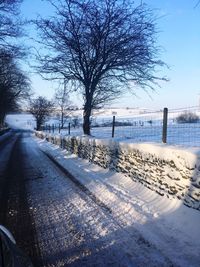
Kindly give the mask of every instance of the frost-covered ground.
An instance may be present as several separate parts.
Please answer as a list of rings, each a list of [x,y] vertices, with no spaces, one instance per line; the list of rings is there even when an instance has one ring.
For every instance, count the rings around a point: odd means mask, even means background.
[[[130,126],[116,126],[114,139],[117,141],[130,142],[151,142],[162,143],[162,129],[163,111],[157,111],[155,112],[143,109],[104,109],[94,112],[92,119],[92,126],[91,133],[95,138],[106,139],[112,137],[112,129],[111,124],[113,115],[116,115],[116,122],[132,124]],[[200,123],[190,123],[180,124],[176,123],[176,117],[185,111],[183,110],[179,111],[170,111],[168,115],[168,126],[167,143],[171,144],[198,147],[200,146]],[[34,129],[35,125],[35,120],[33,116],[29,114],[11,114],[6,117],[6,121],[12,128],[30,129]],[[82,127],[73,128],[73,120],[71,117],[71,128],[70,134],[78,136],[83,135]],[[47,125],[53,125],[58,128],[53,130],[57,135],[59,122],[58,118],[51,117],[46,122]],[[79,118],[80,123],[82,119],[82,110],[73,111],[73,116]],[[68,135],[68,122],[65,123],[66,128],[60,131],[62,135]],[[200,115],[199,111],[195,110],[196,115]],[[101,127],[103,125],[110,124],[108,127]],[[98,125],[99,127],[93,127]]]
[[[97,111],[93,113],[92,120],[92,126],[91,133],[94,137],[99,138],[111,138],[112,134],[112,121],[114,114],[116,123],[115,130],[114,138],[118,141],[133,142],[153,142],[162,143],[162,137],[163,111],[154,111],[143,109],[103,109]],[[169,110],[168,117],[167,144],[172,144],[188,146],[200,146],[200,123],[177,123],[176,118],[181,114],[185,112],[190,112],[194,113],[200,117],[200,113],[198,107],[193,109]],[[82,127],[77,128],[73,128],[73,119],[71,119],[71,135],[83,135]],[[54,125],[58,127],[59,122],[56,118],[52,118],[46,122],[49,125]],[[78,121],[82,123],[82,113],[79,109],[79,111],[75,111],[74,115],[81,119]],[[66,135],[68,134],[68,129],[64,129],[66,130],[61,130],[61,134]],[[65,126],[68,127],[68,122],[66,122]],[[125,125],[119,126],[120,123]],[[108,127],[100,127],[103,125]],[[55,132],[58,132],[58,128]]]
[[[152,126],[154,127],[148,126],[123,126],[115,127],[115,131],[114,140],[132,143],[139,142],[151,142],[162,143],[162,126]],[[168,128],[167,143],[170,144],[187,146],[200,147],[200,124],[188,124],[183,126],[177,125],[169,125]],[[93,137],[103,139],[110,139],[112,135],[112,127],[96,127],[91,129],[91,133]],[[78,136],[83,135],[83,131],[81,127],[77,128],[71,127],[70,135]],[[61,130],[61,135],[68,135],[68,129],[64,129],[66,130]],[[58,135],[58,128],[53,132]]]
[[[28,114],[23,113],[25,114],[15,113],[17,114],[10,114],[6,116],[6,123],[11,127],[15,129],[23,129],[32,130],[34,129],[36,125],[34,116],[30,114],[26,113]]]
[[[146,188],[141,184],[133,181],[128,177],[122,174],[112,172],[101,168],[66,152],[61,150],[57,147],[46,142],[35,138],[36,141],[41,149],[51,155],[71,173],[106,205],[112,210],[112,215],[116,224],[121,229],[129,235],[135,229],[141,233],[145,240],[141,239],[141,250],[137,253],[141,253],[141,257],[145,258],[143,249],[145,241],[147,249],[150,244],[154,246],[176,266],[181,266],[185,267],[192,266],[200,266],[200,226],[200,212],[196,210],[184,206],[180,200],[170,199],[164,196],[160,196],[154,192]],[[14,118],[10,117],[10,124],[18,128],[32,128],[28,126],[34,123],[28,124],[29,119],[25,120],[22,115],[22,121],[17,117]],[[122,242],[121,245],[125,252],[127,244]],[[102,129],[100,137],[105,137]],[[159,255],[157,254],[153,256],[159,260]],[[125,139],[130,143],[132,139]],[[115,232],[112,237],[114,242]],[[144,262],[143,266],[149,264]],[[101,232],[102,235],[107,233]]]
[[[112,210],[112,214],[119,226],[127,231],[133,227],[142,234],[146,241],[150,244],[157,247],[175,266],[200,266],[200,226],[200,212],[196,210],[184,206],[180,200],[170,199],[164,196],[162,197],[142,185],[142,184],[135,182],[125,175],[109,171],[92,164],[85,160],[79,159],[75,155],[71,155],[57,147],[42,140],[35,138],[41,149],[52,156],[61,164],[105,204]],[[141,255],[143,252],[142,248],[145,243],[141,239]]]

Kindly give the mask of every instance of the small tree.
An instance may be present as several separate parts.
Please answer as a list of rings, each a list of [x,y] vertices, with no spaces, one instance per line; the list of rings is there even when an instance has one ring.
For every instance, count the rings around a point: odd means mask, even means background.
[[[200,120],[199,116],[194,113],[190,112],[185,112],[181,114],[176,118],[177,123],[196,123]]]
[[[80,124],[80,120],[78,116],[75,116],[71,118],[71,123],[74,128],[78,127]]]
[[[50,115],[53,110],[53,103],[45,98],[45,97],[40,96],[30,102],[30,113],[33,114],[36,119],[36,130],[41,130],[41,127],[44,123],[46,119],[46,117]]]
[[[69,96],[66,85],[66,82],[64,82],[64,86],[63,88],[59,88],[57,89],[54,97],[54,101],[56,110],[58,110],[60,117],[61,128],[62,130],[66,121],[69,117],[72,112],[70,109],[70,108],[72,104],[73,103],[69,100]]]
[[[83,123],[83,129],[85,134],[90,134],[90,117],[94,108],[100,107],[106,103],[119,97],[121,93],[125,93],[127,89],[138,85],[144,88],[149,88],[153,89],[157,80],[161,78],[155,76],[155,72],[158,66],[164,66],[163,62],[157,58],[158,52],[159,51],[155,44],[156,37],[155,22],[152,12],[144,5],[140,5],[136,7],[128,0],[67,0],[47,0],[56,8],[56,16],[49,19],[37,19],[36,24],[41,33],[42,41],[41,41],[48,50],[48,54],[38,56],[40,63],[39,71],[46,75],[51,74],[50,78],[63,79],[63,76],[72,82],[71,84],[74,90],[82,94],[84,102]]]

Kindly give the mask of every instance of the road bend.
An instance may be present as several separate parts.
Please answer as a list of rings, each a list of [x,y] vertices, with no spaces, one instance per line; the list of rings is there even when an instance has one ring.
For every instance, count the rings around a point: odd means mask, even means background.
[[[31,259],[35,267],[87,266],[172,266],[171,262],[157,249],[146,241],[136,230],[123,229],[118,223],[116,219],[112,217],[112,212],[98,201],[98,196],[95,197],[77,182],[72,179],[49,158],[40,150],[38,145],[28,132],[16,131],[4,142],[0,142],[0,223],[9,228],[15,237],[18,245]]]

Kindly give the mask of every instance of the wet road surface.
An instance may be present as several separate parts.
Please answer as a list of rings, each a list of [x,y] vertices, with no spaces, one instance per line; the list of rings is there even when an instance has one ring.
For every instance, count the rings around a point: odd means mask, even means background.
[[[38,267],[46,266],[50,267],[69,266],[172,266],[171,262],[157,249],[150,244],[136,231],[122,228],[112,216],[112,212],[108,209],[98,202],[98,197],[96,198],[69,177],[41,151],[28,132],[15,131],[11,137],[4,142],[0,143],[0,223],[9,228],[14,235],[19,247],[22,248],[31,259],[34,265]]]

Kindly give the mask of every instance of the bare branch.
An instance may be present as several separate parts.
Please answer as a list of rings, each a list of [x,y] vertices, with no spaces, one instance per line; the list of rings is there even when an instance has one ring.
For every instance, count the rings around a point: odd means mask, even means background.
[[[30,84],[29,80],[24,72],[21,71],[16,62],[15,59],[14,55],[5,50],[0,50],[0,124],[3,124],[4,118],[7,113],[14,110],[18,109],[20,102],[28,98],[30,93]]]
[[[45,98],[45,97],[40,96],[30,101],[30,107],[29,111],[32,115],[33,114],[36,119],[37,130],[40,130],[42,125],[45,121],[48,115],[53,111],[53,106],[54,108],[53,102],[50,101]]]
[[[65,78],[75,83],[83,97],[84,101],[84,126],[84,132],[89,134],[89,118],[91,114],[91,109],[95,107],[100,106],[106,101],[110,101],[119,96],[134,84],[145,89],[154,89],[158,81],[165,79],[162,77],[157,77],[155,74],[158,67],[162,67],[166,64],[158,58],[160,51],[155,42],[156,38],[156,22],[152,11],[144,4],[136,7],[127,0],[122,1],[118,0],[106,0],[98,1],[96,0],[80,1],[73,0],[57,1],[49,0],[56,9],[56,16],[49,19],[38,19],[35,23],[41,34],[42,40],[47,53],[39,55],[40,66],[37,69],[48,77],[56,77]]]
[[[194,8],[198,8],[196,7],[200,4],[200,0],[198,0],[198,1],[194,7]]]

